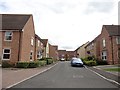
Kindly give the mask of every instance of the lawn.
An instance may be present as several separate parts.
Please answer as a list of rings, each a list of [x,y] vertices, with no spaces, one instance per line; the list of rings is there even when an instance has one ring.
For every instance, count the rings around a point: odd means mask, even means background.
[[[107,71],[113,71],[120,72],[120,68],[110,68],[106,69],[103,70]]]

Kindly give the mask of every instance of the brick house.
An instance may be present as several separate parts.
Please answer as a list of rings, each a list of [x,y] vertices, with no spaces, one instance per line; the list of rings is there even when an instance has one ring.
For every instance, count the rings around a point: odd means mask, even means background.
[[[49,46],[48,39],[42,39],[43,46],[44,50],[43,53],[43,57],[49,57]]]
[[[104,60],[108,60],[106,61],[110,64],[116,64],[120,63],[119,52],[120,54],[120,32],[119,31],[120,25],[103,25],[100,38],[100,49],[101,59]]]
[[[120,25],[103,25],[102,30],[100,35],[99,35],[85,47],[86,51],[86,57],[89,56],[95,56],[95,58],[97,58],[99,60],[107,61],[109,65],[110,64],[116,64],[120,63],[120,56],[119,58],[120,54],[120,34],[119,29]]]
[[[88,43],[85,47],[85,57],[91,56],[95,56],[93,57],[97,58],[99,57],[100,59],[100,35],[98,35],[95,39]]]
[[[58,50],[58,54],[59,60],[62,58],[66,58],[66,53],[67,55],[66,50]]]
[[[54,60],[58,60],[58,46],[53,45],[49,44],[49,57],[53,58]]]
[[[33,61],[34,59],[34,57],[35,39],[34,40],[35,34],[34,25],[33,16],[30,14],[2,14],[0,15],[2,18],[2,27],[0,27],[1,31],[0,29],[0,34],[1,34],[0,38],[3,38],[0,41],[1,43],[2,41],[2,45],[0,47],[0,51],[2,51],[2,55],[0,55],[2,57],[0,57],[2,61],[7,61],[9,63],[14,64],[20,61]]]
[[[70,51],[62,50],[58,50],[58,56],[60,61],[61,58],[65,58],[65,60],[70,60],[71,58],[76,56],[76,52],[74,51]]]
[[[40,59],[43,57],[43,51],[44,49],[42,40],[36,33],[35,35],[35,60]]]
[[[66,51],[66,60],[71,60],[72,57],[76,57],[77,55],[75,51]]]
[[[79,58],[85,58],[86,57],[85,53],[86,55],[85,48],[88,44],[90,42],[86,42],[86,43],[77,48],[75,51],[78,55]]]

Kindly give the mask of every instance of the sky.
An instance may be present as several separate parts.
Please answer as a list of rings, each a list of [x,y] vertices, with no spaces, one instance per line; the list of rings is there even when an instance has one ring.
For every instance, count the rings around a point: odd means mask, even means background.
[[[72,51],[76,49],[80,46],[89,41],[91,41],[101,33],[102,27],[104,25],[113,25],[111,24],[117,25],[118,23],[118,1],[120,0],[0,0],[0,13],[5,14],[32,14],[33,16],[35,29],[35,33],[41,37],[43,39],[48,39],[50,44],[53,45],[58,45],[58,49],[61,50],[63,50]]]

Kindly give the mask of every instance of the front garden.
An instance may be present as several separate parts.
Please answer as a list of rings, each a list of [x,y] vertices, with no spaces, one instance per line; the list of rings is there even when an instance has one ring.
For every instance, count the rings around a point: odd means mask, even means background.
[[[82,58],[81,58],[84,64],[84,65],[89,66],[104,65],[108,65],[107,61],[99,60],[98,60],[93,56],[88,56],[90,57]]]
[[[34,68],[48,65],[53,63],[55,61],[51,58],[43,58],[39,59],[35,61],[25,62],[26,61],[22,62],[24,61],[17,62],[16,64],[10,64],[9,62],[3,61],[2,64],[2,68],[8,68],[12,67],[19,68]]]

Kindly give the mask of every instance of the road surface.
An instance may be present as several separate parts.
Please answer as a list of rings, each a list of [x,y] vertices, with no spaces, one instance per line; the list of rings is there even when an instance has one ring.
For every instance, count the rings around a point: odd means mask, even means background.
[[[14,88],[119,88],[110,82],[106,80],[94,73],[88,69],[83,67],[84,68],[78,67],[71,67],[70,62],[68,61],[64,61],[66,62],[59,62],[56,66],[49,70],[32,78],[21,83],[16,85],[17,86],[11,87]]]

